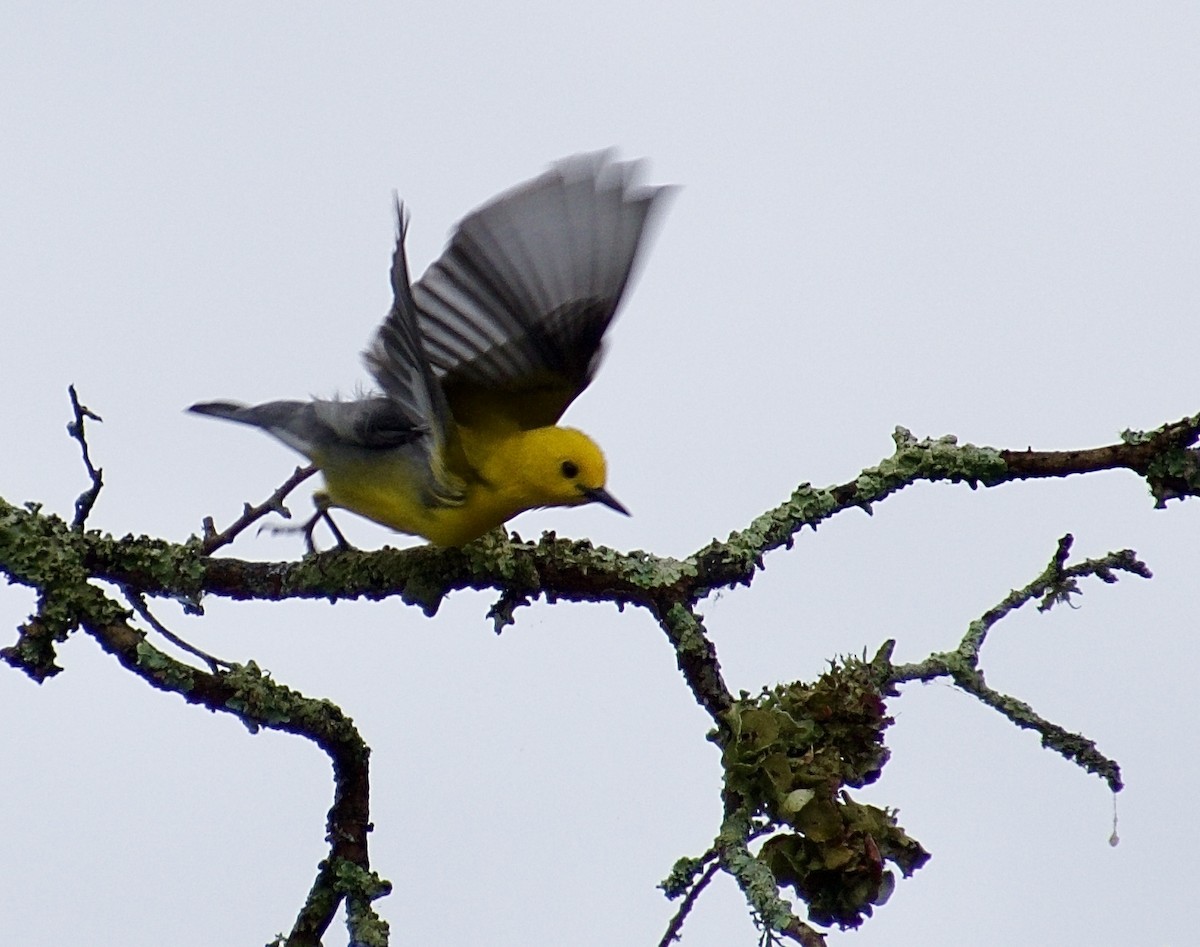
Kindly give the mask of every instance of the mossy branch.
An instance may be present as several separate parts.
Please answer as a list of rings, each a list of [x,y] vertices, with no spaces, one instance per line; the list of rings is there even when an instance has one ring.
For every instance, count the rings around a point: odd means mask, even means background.
[[[38,612],[19,628],[17,642],[0,653],[4,659],[39,682],[60,671],[54,660],[54,645],[76,630],[83,630],[126,669],[157,689],[176,693],[187,701],[217,712],[234,714],[253,732],[265,727],[299,735],[317,744],[332,759],[335,791],[327,823],[328,854],[292,930],[283,942],[294,947],[316,947],[344,899],[352,942],[380,947],[387,943],[387,926],[370,905],[391,888],[370,871],[367,837],[370,830],[368,749],[349,718],[331,702],[310,698],[275,682],[253,663],[230,665],[201,654],[212,669],[206,672],[176,660],[149,643],[146,633],[130,624],[130,613],[93,582],[97,575],[87,562],[97,546],[122,543],[79,528],[80,515],[70,524],[31,505],[21,510],[0,501],[0,568],[9,579],[38,590]],[[195,559],[195,546],[178,547],[130,538],[127,542],[136,549],[134,574],[155,573],[169,560]],[[155,628],[186,648],[151,615],[137,586],[126,587],[138,612]]]
[[[499,592],[490,614],[498,631],[515,620],[518,608],[533,601],[604,601],[647,609],[666,635],[685,683],[712,720],[725,771],[725,817],[707,857],[685,865],[672,890],[686,899],[667,931],[674,939],[696,897],[718,868],[735,878],[769,941],[784,938],[812,947],[823,943],[822,935],[798,918],[780,890],[791,887],[817,923],[854,926],[892,892],[890,862],[908,875],[929,857],[897,824],[894,813],[855,802],[846,790],[877,778],[888,756],[882,738],[894,685],[945,676],[1019,725],[1040,732],[1044,744],[1121,788],[1119,770],[1090,741],[1041,718],[1024,703],[988,688],[979,666],[979,652],[996,621],[1035,599],[1045,609],[1078,593],[1078,580],[1091,575],[1109,583],[1121,573],[1150,574],[1129,550],[1069,566],[1070,537],[1063,538],[1045,572],[973,621],[956,649],[907,665],[891,665],[891,642],[870,663],[844,659],[811,684],[792,682],[754,696],[731,694],[696,606],[715,590],[751,583],[766,554],[846,509],[865,509],[921,481],[951,481],[977,486],[1122,468],[1144,477],[1157,504],[1200,493],[1199,414],[1146,433],[1125,433],[1117,444],[1086,450],[1052,452],[959,445],[953,437],[919,440],[898,427],[893,455],[848,482],[820,489],[802,483],[786,501],[720,542],[715,540],[682,560],[637,550],[626,553],[548,534],[531,543],[498,530],[464,548],[327,552],[294,562],[262,563],[210,555],[271,511],[281,511],[284,498],[310,471],[299,470],[276,492],[219,532],[207,519],[203,536],[178,544],[143,536],[118,538],[83,528],[102,481],[89,453],[82,423],[93,416],[73,395],[72,436],[80,441],[92,487],[80,497],[70,523],[32,503],[20,508],[0,499],[0,574],[37,592],[37,609],[0,656],[39,682],[56,673],[55,645],[80,628],[146,682],[214,711],[234,713],[252,729],[264,726],[304,736],[319,745],[334,761],[335,797],[328,821],[330,849],[291,932],[280,943],[315,945],[344,900],[354,942],[383,947],[388,930],[371,905],[389,886],[371,872],[367,855],[369,750],[340,709],[278,685],[252,663],[231,666],[201,653],[207,672],[175,660],[154,647],[94,582],[104,579],[124,589],[146,622],[173,638],[150,613],[147,598],[172,597],[198,611],[206,594],[242,600],[399,598],[432,616],[446,596],[462,588]],[[755,853],[750,844],[763,833],[771,836]]]
[[[979,666],[980,652],[992,627],[1001,619],[1034,600],[1040,600],[1038,611],[1047,611],[1055,605],[1069,602],[1072,596],[1081,594],[1077,579],[1091,576],[1109,584],[1116,583],[1119,572],[1151,579],[1151,572],[1132,550],[1121,550],[1068,567],[1066,564],[1074,539],[1068,534],[1061,538],[1047,568],[1028,585],[1012,592],[970,625],[955,651],[932,654],[920,662],[888,666],[887,679],[894,684],[948,677],[960,688],[996,710],[1019,727],[1033,730],[1041,735],[1043,745],[1104,779],[1114,793],[1123,789],[1119,765],[1099,752],[1094,742],[1078,734],[1072,733],[1040,716],[1027,703],[989,688]],[[880,657],[889,662],[893,642],[888,642]]]
[[[369,750],[349,718],[332,702],[307,697],[274,681],[251,661],[212,674],[179,662],[148,643],[144,633],[123,621],[93,622],[91,613],[104,614],[108,604],[80,616],[81,626],[125,667],[157,689],[176,692],[186,700],[215,712],[233,713],[253,732],[263,727],[302,736],[318,745],[331,758],[335,786],[334,801],[327,818],[328,857],[319,865],[317,877],[290,933],[283,942],[292,947],[317,947],[343,899],[358,907],[347,916],[352,943],[387,943],[369,939],[365,932],[386,929],[386,923],[375,914],[369,903],[390,892],[390,885],[370,871],[367,838],[370,827],[369,804]]]

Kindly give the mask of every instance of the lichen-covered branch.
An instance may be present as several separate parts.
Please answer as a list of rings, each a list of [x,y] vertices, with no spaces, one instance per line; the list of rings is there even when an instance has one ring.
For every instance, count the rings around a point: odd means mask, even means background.
[[[782,932],[806,927],[780,896],[778,881],[764,862],[751,853],[747,841],[754,833],[754,826],[748,808],[726,791],[726,812],[715,845],[720,864],[737,882],[760,924],[769,931]],[[825,939],[821,938],[815,942],[823,947]]]
[[[719,724],[723,723],[723,717],[734,701],[723,679],[714,644],[706,635],[702,622],[694,611],[680,603],[673,603],[664,609],[656,609],[661,626],[666,633],[676,655],[677,664],[696,700]]]
[[[886,676],[893,684],[949,677],[957,686],[999,712],[1019,727],[1033,730],[1041,735],[1043,745],[1104,779],[1114,792],[1121,791],[1122,783],[1118,764],[1098,751],[1094,742],[1078,734],[1072,733],[1040,716],[1027,703],[989,688],[979,667],[980,652],[992,627],[1001,619],[1031,601],[1040,600],[1039,611],[1047,611],[1056,604],[1069,602],[1072,595],[1080,594],[1078,579],[1091,575],[1108,584],[1115,583],[1120,572],[1150,579],[1150,571],[1131,550],[1122,550],[1070,566],[1066,565],[1074,538],[1069,534],[1061,538],[1047,568],[1028,585],[1012,592],[970,625],[955,651],[932,654],[920,662],[891,666]],[[888,642],[883,659],[889,660],[892,642]]]
[[[53,663],[53,643],[76,629],[84,630],[131,672],[155,688],[173,692],[212,711],[235,714],[253,731],[262,726],[303,736],[320,746],[333,762],[335,793],[327,824],[330,850],[287,943],[299,947],[317,946],[343,898],[357,909],[347,912],[355,943],[383,943],[376,934],[387,927],[369,905],[388,890],[388,885],[370,872],[366,834],[370,831],[368,762],[369,752],[350,719],[333,703],[306,697],[274,681],[253,663],[207,672],[177,661],[148,643],[144,633],[127,622],[129,613],[94,584],[84,561],[94,534],[81,534],[66,523],[34,508],[23,511],[0,505],[0,553],[7,576],[39,590],[38,614],[23,626],[17,643],[3,652],[4,659],[40,680],[59,670]]]
[[[58,672],[55,645],[80,628],[146,682],[213,710],[235,713],[252,728],[265,726],[301,735],[321,746],[334,763],[335,797],[328,821],[330,850],[284,944],[316,945],[343,901],[354,943],[384,947],[388,930],[371,905],[389,886],[371,871],[367,851],[369,820],[368,750],[342,710],[279,685],[253,664],[228,665],[200,652],[208,672],[177,661],[151,646],[95,581],[115,583],[150,625],[177,641],[153,616],[146,599],[169,596],[199,609],[204,596],[268,600],[398,598],[432,616],[448,594],[461,589],[493,590],[499,594],[489,614],[499,632],[532,600],[609,602],[646,609],[662,629],[687,687],[715,724],[710,737],[723,754],[725,815],[709,857],[677,865],[670,891],[686,897],[663,942],[671,941],[715,869],[735,878],[769,941],[785,938],[809,947],[825,943],[821,934],[798,918],[780,891],[790,887],[815,923],[855,926],[892,893],[892,864],[907,876],[929,857],[898,825],[894,812],[857,803],[846,791],[876,779],[885,763],[886,704],[896,684],[944,676],[1020,726],[1036,730],[1045,744],[1120,789],[1120,770],[1089,741],[1042,718],[1023,702],[990,689],[979,666],[979,653],[996,622],[1033,600],[1044,610],[1079,593],[1079,580],[1090,575],[1111,583],[1122,573],[1150,576],[1130,550],[1068,566],[1071,537],[1064,537],[1044,572],[973,621],[956,648],[913,664],[892,666],[890,642],[872,662],[841,660],[812,683],[794,682],[735,699],[723,679],[718,655],[696,609],[702,599],[721,588],[750,584],[769,551],[792,545],[799,532],[848,509],[865,509],[922,480],[964,482],[973,487],[1122,468],[1144,477],[1159,507],[1169,499],[1200,495],[1200,414],[1145,433],[1125,432],[1117,444],[1077,451],[1015,451],[961,444],[952,437],[919,440],[898,427],[894,454],[845,483],[819,489],[804,483],[783,503],[727,537],[678,560],[638,550],[625,553],[547,534],[534,543],[496,531],[461,549],[337,550],[289,562],[263,563],[211,555],[271,511],[283,512],[283,500],[312,470],[298,469],[276,492],[220,532],[206,519],[203,536],[179,544],[143,536],[118,539],[83,527],[101,485],[100,469],[93,467],[82,423],[92,415],[73,394],[72,436],[80,442],[92,487],[78,499],[71,523],[32,504],[19,507],[0,500],[0,574],[37,592],[36,609],[0,657],[40,681]],[[770,835],[756,853],[750,845],[763,833]]]
[[[330,701],[308,698],[276,682],[252,662],[218,673],[205,672],[177,661],[147,643],[144,634],[123,621],[94,621],[90,611],[80,616],[82,627],[125,667],[155,688],[176,692],[186,700],[216,712],[235,713],[253,732],[264,726],[312,739],[332,760],[335,792],[327,823],[328,857],[321,865],[313,887],[286,943],[295,947],[318,946],[343,898],[356,898],[360,903],[359,916],[350,915],[352,942],[372,943],[357,936],[356,925],[372,929],[387,925],[368,907],[371,901],[389,892],[390,886],[370,871],[367,837],[370,830],[368,749],[350,719]],[[97,610],[98,615],[109,614],[107,604]]]
[[[896,452],[876,466],[864,469],[852,482],[819,489],[802,483],[784,503],[755,519],[746,529],[731,534],[723,543],[715,541],[689,558],[698,571],[692,587],[700,593],[739,584],[748,584],[768,551],[789,546],[804,526],[814,528],[837,513],[856,508],[871,512],[873,505],[901,489],[921,481],[965,482],[972,487],[993,487],[1010,481],[1062,477],[1114,469],[1128,469],[1145,478],[1159,508],[1169,499],[1200,495],[1200,453],[1194,445],[1200,437],[1200,413],[1148,432],[1123,432],[1121,442],[1096,449],[1059,451],[1007,450],[958,443],[954,436],[919,440],[899,426],[893,436]]]
[[[1176,495],[1200,493],[1200,478],[1184,480],[1195,449],[1190,446],[1200,429],[1200,415],[1144,435],[1126,435],[1126,442],[1091,451],[1015,452],[957,444],[953,438],[918,441],[901,429],[896,432],[897,453],[843,485],[818,489],[802,484],[785,503],[755,519],[748,527],[681,560],[640,551],[625,553],[547,534],[540,542],[512,541],[497,531],[462,549],[418,548],[367,553],[337,550],[292,562],[264,563],[206,556],[203,539],[176,545],[143,537],[116,540],[93,532],[80,537],[84,562],[91,574],[154,595],[194,598],[207,594],[242,599],[322,598],[330,600],[399,597],[433,615],[446,595],[461,589],[495,589],[502,593],[493,615],[501,625],[512,620],[517,607],[540,596],[567,601],[602,601],[658,607],[666,603],[694,603],[717,589],[749,583],[768,551],[790,544],[805,525],[814,527],[843,509],[868,509],[900,489],[920,481],[943,480],[989,486],[1012,480],[1122,467],[1141,472],[1161,488],[1170,480]],[[24,511],[0,502],[0,523],[6,519],[14,530],[43,533],[54,524],[37,509]],[[0,536],[0,567],[4,566],[3,540]]]
[[[691,878],[685,886],[678,891],[683,897],[679,907],[668,923],[666,930],[659,943],[659,947],[667,947],[678,939],[684,922],[699,896],[716,875],[720,865],[715,860],[715,851],[710,858],[697,867],[699,871],[698,877]]]

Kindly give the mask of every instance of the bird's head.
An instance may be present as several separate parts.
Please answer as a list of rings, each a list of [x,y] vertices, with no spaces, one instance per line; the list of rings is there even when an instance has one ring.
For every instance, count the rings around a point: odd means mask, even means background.
[[[598,445],[584,433],[572,428],[548,427],[528,432],[523,473],[531,492],[537,496],[537,506],[574,506],[594,502],[601,503],[625,515],[630,514],[606,489],[606,466],[604,457]]]

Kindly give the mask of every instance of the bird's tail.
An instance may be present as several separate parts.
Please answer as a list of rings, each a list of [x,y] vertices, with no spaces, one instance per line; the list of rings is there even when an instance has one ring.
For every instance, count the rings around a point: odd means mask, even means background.
[[[228,401],[214,401],[194,404],[188,408],[189,412],[220,418],[261,428],[302,454],[311,458],[317,434],[312,403],[296,401],[278,401],[255,405],[249,405]]]

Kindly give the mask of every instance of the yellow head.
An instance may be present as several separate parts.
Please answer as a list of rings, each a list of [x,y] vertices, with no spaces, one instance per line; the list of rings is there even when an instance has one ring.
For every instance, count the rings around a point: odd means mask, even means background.
[[[529,506],[573,506],[593,502],[599,502],[626,515],[628,511],[606,491],[606,464],[601,450],[592,439],[574,428],[544,427],[525,432],[521,438],[519,465],[522,492],[529,501]]]

